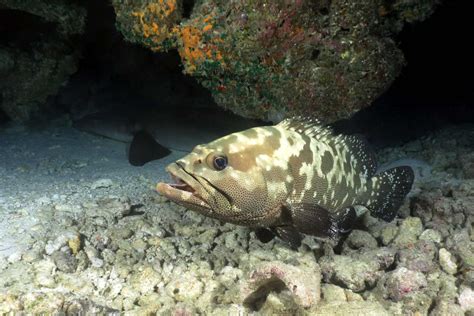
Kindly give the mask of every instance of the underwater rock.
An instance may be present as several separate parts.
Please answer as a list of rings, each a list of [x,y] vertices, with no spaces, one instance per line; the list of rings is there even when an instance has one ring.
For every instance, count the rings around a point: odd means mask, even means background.
[[[75,299],[70,301],[65,302],[62,310],[68,315],[87,315],[100,314],[104,315],[115,316],[119,315],[119,311],[114,309],[99,305],[94,303],[87,299],[83,299],[79,300]]]
[[[427,287],[427,281],[424,275],[420,272],[408,270],[407,268],[401,267],[389,273],[382,278],[379,282],[377,286],[384,288],[383,295],[395,301],[401,301],[404,297],[408,295],[412,295],[421,289]]]
[[[355,258],[366,262],[377,270],[387,270],[391,268],[394,263],[397,255],[396,250],[390,247],[381,247],[379,248],[370,249],[359,252],[355,256]]]
[[[204,289],[204,285],[197,277],[194,273],[190,272],[186,272],[176,277],[170,281],[166,287],[166,293],[177,301],[180,302],[187,302],[192,301],[198,298],[202,294]]]
[[[107,226],[108,223],[114,223],[121,219],[132,211],[132,206],[128,197],[121,197],[112,195],[102,197],[91,203],[84,204],[87,214],[97,220],[103,218],[106,222],[101,224],[100,222],[95,223],[101,226]]]
[[[68,77],[77,70],[77,64],[79,57],[79,53],[78,49],[72,49],[66,44],[60,41],[50,40],[45,40],[40,43],[31,43],[33,52],[25,52],[20,49],[10,49],[15,57],[15,66],[3,75],[0,84],[0,92],[3,98],[0,107],[11,120],[18,121],[26,121],[35,116],[40,115],[42,110],[48,107],[47,100],[48,96],[52,96],[57,93],[61,85],[65,83]],[[0,50],[5,49],[0,46]]]
[[[34,264],[35,276],[35,280],[38,285],[51,288],[55,287],[56,284],[54,278],[54,273],[56,270],[56,265],[50,260],[44,260]]]
[[[114,183],[111,179],[101,179],[97,180],[91,184],[91,189],[95,190],[101,188],[108,188],[115,184]]]
[[[405,247],[414,244],[423,231],[423,226],[421,220],[417,217],[409,217],[404,219],[401,224],[399,228],[398,233],[394,240],[393,239],[393,244],[398,247]]]
[[[94,248],[90,246],[86,246],[85,248],[84,246],[84,252],[87,256],[88,259],[92,266],[93,267],[97,268],[101,268],[104,264],[104,260],[100,258],[99,257],[99,252]]]
[[[448,301],[441,301],[437,303],[436,304],[436,305],[429,315],[432,316],[443,316],[447,315],[454,316],[461,316],[465,315],[463,311],[459,305]]]
[[[0,107],[11,120],[18,121],[26,121],[39,114],[48,106],[47,97],[56,95],[60,88],[77,69],[80,52],[80,42],[71,39],[85,31],[86,9],[69,1],[58,0],[46,1],[1,0],[0,19],[12,33],[5,40],[0,43],[0,74],[2,79],[0,83],[0,93],[2,100]]]
[[[444,248],[439,249],[439,262],[442,268],[446,273],[451,274],[451,275],[456,273],[457,271],[457,265],[454,258],[452,254]]]
[[[275,314],[293,314],[298,312],[298,307],[293,298],[292,293],[288,290],[283,290],[279,293],[271,292],[267,295],[262,307],[258,310],[264,315]]]
[[[400,228],[393,224],[388,224],[390,225],[386,225],[380,232],[380,239],[383,245],[386,246],[388,245],[394,240],[398,233],[399,229]]]
[[[434,244],[438,244],[442,241],[442,237],[441,234],[437,231],[433,229],[425,229],[421,235],[420,234],[419,240],[430,241],[436,243]]]
[[[365,231],[357,230],[353,230],[348,237],[344,243],[344,246],[349,248],[352,249],[369,248],[370,249],[377,248],[378,244],[375,238],[367,232]]]
[[[69,241],[72,240],[80,238],[78,232],[74,229],[70,229],[60,232],[54,240],[48,240],[48,241],[44,249],[46,254],[48,255],[52,255],[55,251],[57,251],[63,247],[68,246]]]
[[[440,302],[443,301],[449,301],[454,302],[458,296],[458,286],[456,285],[457,279],[451,275],[447,274],[443,272],[439,271],[428,275],[427,279],[428,281],[428,290],[434,295],[436,300]]]
[[[117,25],[128,41],[141,44],[154,51],[165,51],[171,48],[177,48],[182,60],[185,72],[196,77],[204,87],[208,88],[218,104],[243,116],[276,121],[295,112],[311,113],[326,122],[347,117],[369,104],[389,86],[398,75],[404,62],[402,54],[391,37],[399,32],[406,22],[422,21],[430,15],[437,4],[437,0],[419,1],[325,1],[267,2],[241,1],[237,3],[211,0],[194,2],[189,15],[183,11],[185,2],[178,0],[129,2],[114,0],[112,4],[117,15]]]
[[[135,274],[130,278],[130,285],[137,290],[142,294],[148,294],[154,291],[155,287],[161,282],[161,275],[151,267],[147,266],[142,270]]]
[[[362,295],[358,293],[356,293],[350,290],[346,289],[345,292],[346,298],[348,302],[363,301],[364,301],[364,299]]]
[[[48,292],[39,291],[31,293],[22,297],[22,305],[25,310],[31,311],[32,314],[45,314],[51,311],[60,311],[65,302],[65,297],[62,293]]]
[[[386,316],[391,315],[381,304],[375,301],[363,301],[341,302],[335,301],[321,304],[311,311],[311,315],[323,316],[330,315],[343,315],[366,316]]]
[[[325,282],[344,285],[344,287],[356,292],[364,291],[368,286],[375,285],[381,273],[377,269],[378,264],[376,262],[368,263],[364,261],[347,256],[335,255],[330,257],[328,256],[322,257],[319,262]]]
[[[14,263],[20,261],[22,257],[22,255],[20,251],[16,251],[18,252],[15,252],[9,255],[7,259],[8,263]]]
[[[271,291],[277,291],[286,290],[297,306],[304,308],[309,308],[316,305],[320,299],[320,273],[319,267],[315,262],[309,267],[290,265],[277,261],[267,262],[260,265],[250,272],[250,277],[242,282],[241,289],[241,297],[245,306],[256,308],[268,295]]]
[[[447,249],[454,255],[460,259],[459,265],[467,269],[474,269],[474,244],[471,240],[469,235],[466,229],[464,229],[457,232],[448,238],[446,242]]]
[[[346,302],[347,300],[345,293],[345,291],[343,288],[336,285],[330,284],[322,284],[321,290],[322,294],[322,297],[323,301],[330,302],[335,302],[339,301],[342,302]]]
[[[168,50],[173,39],[176,26],[180,21],[182,17],[183,5],[183,0],[172,0],[158,1],[148,0],[138,1],[131,3],[127,1],[117,0],[112,0],[112,4],[114,8],[116,16],[116,26],[124,36],[126,40],[132,43],[140,43],[148,47],[154,51]]]
[[[55,251],[51,256],[51,258],[56,266],[60,271],[68,273],[72,273],[76,270],[77,266],[77,259],[71,254],[66,252],[60,251]]]
[[[428,315],[434,299],[427,294],[421,291],[418,291],[405,296],[402,301],[402,304],[400,304],[400,315]]]
[[[6,293],[0,293],[0,313],[5,314],[12,313],[16,311],[18,311],[22,309],[22,304],[18,297],[14,295]]]
[[[464,287],[461,291],[458,298],[458,301],[461,307],[462,311],[466,312],[469,311],[474,312],[474,291],[473,289],[468,287]]]
[[[225,266],[220,272],[218,280],[219,280],[220,284],[227,288],[228,289],[230,289],[235,286],[237,282],[241,279],[243,275],[243,271],[237,268],[234,268],[230,266]]]
[[[398,260],[398,266],[406,267],[410,270],[424,272],[430,272],[435,269],[437,266],[435,261],[435,257],[437,253],[437,249],[434,243],[427,241],[419,241],[414,244],[408,247],[400,249],[397,254]]]

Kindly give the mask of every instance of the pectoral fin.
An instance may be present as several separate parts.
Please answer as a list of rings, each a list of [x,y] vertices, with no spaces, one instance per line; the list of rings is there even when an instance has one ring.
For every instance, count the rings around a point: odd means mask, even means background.
[[[292,205],[290,211],[293,225],[299,232],[323,238],[335,238],[341,233],[349,230],[357,216],[355,211],[352,207],[348,207],[335,212],[330,212],[326,209],[316,204],[310,204],[303,203]]]

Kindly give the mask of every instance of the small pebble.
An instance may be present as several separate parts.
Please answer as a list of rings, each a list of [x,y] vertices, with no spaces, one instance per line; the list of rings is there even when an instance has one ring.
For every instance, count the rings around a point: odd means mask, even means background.
[[[100,179],[91,184],[91,189],[95,190],[101,188],[108,188],[114,185],[114,182],[110,179]]]
[[[376,239],[369,234],[368,232],[360,230],[353,230],[350,234],[345,243],[347,246],[353,249],[366,248],[376,248],[378,245]]]
[[[456,273],[457,271],[457,265],[454,258],[452,254],[444,248],[439,249],[439,261],[442,268],[445,272],[452,275]]]
[[[427,282],[426,278],[423,273],[409,270],[403,267],[401,267],[394,271],[387,277],[386,286],[387,291],[389,297],[395,301],[400,301],[407,295],[427,286]]]
[[[419,238],[420,240],[431,241],[439,244],[442,240],[442,238],[441,234],[437,231],[433,229],[427,229],[423,231]]]
[[[388,225],[382,229],[381,232],[380,236],[382,244],[386,246],[387,245],[391,243],[397,234],[399,229],[397,226],[393,225]]]
[[[458,301],[460,305],[462,310],[465,312],[470,311],[474,311],[474,291],[472,288],[466,287],[462,289],[458,298]]]
[[[416,217],[409,217],[404,219],[401,225],[400,225],[398,233],[396,237],[393,242],[396,246],[403,247],[410,245],[415,243],[421,234],[423,230],[423,226],[420,218]]]
[[[327,302],[334,302],[338,301],[345,302],[346,300],[346,294],[344,289],[338,286],[330,284],[324,284],[321,288],[323,300]]]
[[[10,263],[14,263],[20,261],[22,257],[22,255],[20,251],[17,251],[8,256],[7,262],[8,261]]]

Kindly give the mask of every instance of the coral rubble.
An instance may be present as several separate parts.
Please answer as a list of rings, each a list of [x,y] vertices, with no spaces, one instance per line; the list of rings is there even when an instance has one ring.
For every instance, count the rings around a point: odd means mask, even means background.
[[[409,156],[424,161],[432,167],[432,173],[420,176],[396,220],[389,223],[365,215],[358,227],[336,244],[307,236],[296,252],[278,239],[262,244],[248,228],[225,224],[186,210],[157,195],[153,190],[156,166],[151,167],[145,177],[114,162],[112,144],[103,139],[95,140],[97,155],[107,160],[89,158],[92,153],[76,151],[80,143],[90,144],[93,137],[63,128],[25,134],[21,130],[2,135],[0,146],[10,159],[6,167],[0,166],[0,184],[8,193],[0,196],[0,212],[4,214],[0,223],[0,304],[0,313],[18,312],[37,313],[57,312],[112,313],[127,312],[139,314],[158,313],[219,315],[225,313],[265,315],[279,313],[319,315],[349,314],[360,315],[460,315],[474,312],[474,258],[473,239],[474,181],[471,177],[470,162],[463,159],[474,147],[474,125],[449,128],[396,148],[388,148],[377,152],[381,161],[392,161]],[[4,247],[11,236],[19,236],[24,248]],[[53,145],[39,150],[28,149],[45,137]],[[53,144],[60,145],[66,154],[69,145],[73,154],[57,157]],[[24,149],[18,150],[21,142],[32,142]]]

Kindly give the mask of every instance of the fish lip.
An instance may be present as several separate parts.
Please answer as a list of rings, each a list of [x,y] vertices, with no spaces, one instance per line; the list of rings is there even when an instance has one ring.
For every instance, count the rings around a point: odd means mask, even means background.
[[[166,169],[175,183],[167,183],[161,182],[157,184],[156,191],[171,200],[177,202],[181,202],[193,204],[207,209],[211,209],[210,205],[207,202],[199,193],[201,184],[186,172],[181,166],[176,163],[171,163]]]

